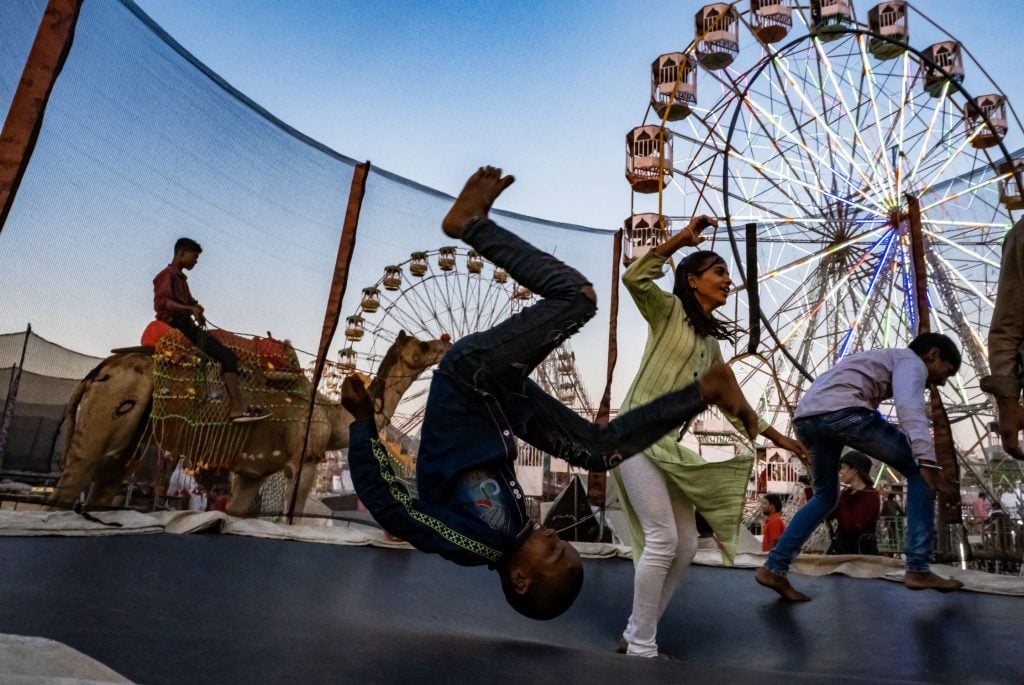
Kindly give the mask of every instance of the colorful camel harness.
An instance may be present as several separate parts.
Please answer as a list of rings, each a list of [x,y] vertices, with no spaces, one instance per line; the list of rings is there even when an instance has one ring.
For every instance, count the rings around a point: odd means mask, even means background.
[[[154,345],[153,398],[149,429],[162,454],[183,459],[187,469],[229,470],[244,460],[258,457],[240,452],[252,424],[236,424],[229,421],[229,405],[218,365],[207,358],[178,331],[160,322],[153,322],[143,335],[143,343]],[[247,400],[272,412],[269,422],[303,422],[308,413],[308,384],[300,384],[302,372],[295,354],[288,343],[271,338],[245,338],[222,330],[212,330],[209,334],[231,349],[239,358],[239,377]],[[313,422],[327,424],[326,420],[314,414]]]

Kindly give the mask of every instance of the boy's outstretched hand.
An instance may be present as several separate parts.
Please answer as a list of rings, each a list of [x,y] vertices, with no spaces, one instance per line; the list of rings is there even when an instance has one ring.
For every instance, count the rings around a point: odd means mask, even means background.
[[[356,420],[373,419],[374,411],[372,399],[360,378],[354,375],[350,375],[343,381],[341,392],[341,400],[343,407],[351,413]]]

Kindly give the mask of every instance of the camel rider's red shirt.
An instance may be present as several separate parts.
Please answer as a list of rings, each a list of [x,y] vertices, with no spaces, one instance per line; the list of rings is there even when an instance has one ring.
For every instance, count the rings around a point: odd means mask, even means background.
[[[172,302],[187,305],[194,305],[199,303],[191,296],[186,276],[183,272],[172,265],[168,265],[153,279],[154,291],[154,307],[157,319],[166,323],[171,323],[175,311],[169,308],[168,303]]]

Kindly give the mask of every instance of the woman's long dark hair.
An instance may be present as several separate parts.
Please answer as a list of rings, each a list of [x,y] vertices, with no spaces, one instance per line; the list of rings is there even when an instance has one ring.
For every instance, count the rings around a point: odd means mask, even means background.
[[[725,265],[725,260],[714,251],[700,250],[687,255],[676,268],[673,294],[679,299],[690,322],[698,334],[715,338],[719,340],[727,340],[735,344],[741,330],[735,323],[717,318],[712,314],[706,313],[696,297],[688,279],[689,275],[699,276],[719,262]]]

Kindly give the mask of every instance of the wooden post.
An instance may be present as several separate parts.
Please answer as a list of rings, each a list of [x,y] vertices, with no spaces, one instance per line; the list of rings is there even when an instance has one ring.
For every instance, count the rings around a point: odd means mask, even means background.
[[[610,416],[611,389],[614,369],[617,361],[617,325],[619,278],[619,271],[622,255],[623,230],[619,229],[614,235],[613,259],[609,314],[608,352],[606,383],[597,414],[594,419],[598,424],[605,425],[609,422]],[[588,476],[587,490],[589,503],[601,508],[603,514],[606,502],[607,482],[607,474],[590,472]]]
[[[83,0],[49,0],[0,135],[0,233],[2,231],[39,135],[45,111],[53,86],[63,67],[72,44],[75,28]]]
[[[757,246],[757,223],[747,223],[745,226],[746,272],[745,276],[748,301],[748,319],[750,323],[750,329],[747,354],[755,354],[760,343],[761,326],[758,279]]]
[[[948,415],[944,407],[938,388],[929,385],[930,407],[937,461],[946,480],[956,482],[956,496],[950,497],[939,494],[939,520],[945,524],[963,524],[959,486],[960,471]],[[914,300],[918,315],[917,334],[930,332],[930,315],[927,299],[927,279],[919,201],[915,197],[907,193],[907,213],[914,271]]]
[[[347,288],[348,273],[355,247],[358,223],[371,163],[368,161],[355,166],[350,188],[348,204],[341,233],[335,267],[330,289],[314,371],[311,381],[312,385],[303,443],[288,511],[288,523],[292,524],[303,465],[305,463],[309,432],[319,384],[330,345],[338,327],[342,302]]]

